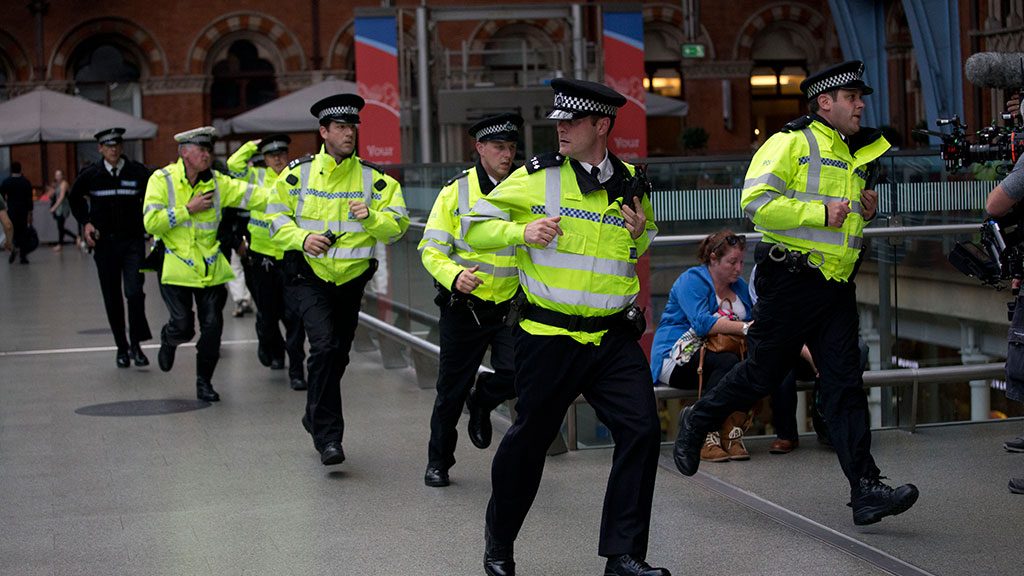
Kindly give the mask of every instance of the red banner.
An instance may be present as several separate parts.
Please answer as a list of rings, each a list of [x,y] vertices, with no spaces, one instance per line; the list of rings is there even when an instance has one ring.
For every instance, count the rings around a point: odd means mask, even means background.
[[[392,17],[357,17],[355,21],[356,43],[356,54],[355,63],[358,92],[366,101],[366,107],[360,112],[361,129],[359,133],[359,156],[372,162],[386,164],[396,164],[401,162],[400,106],[396,19]]]
[[[604,13],[603,40],[605,75],[605,84],[627,97],[627,103],[618,112],[614,128],[609,140],[609,149],[623,160],[630,161],[647,156],[647,138],[645,93],[643,82],[645,76],[642,15],[640,11],[616,12],[608,11]]]

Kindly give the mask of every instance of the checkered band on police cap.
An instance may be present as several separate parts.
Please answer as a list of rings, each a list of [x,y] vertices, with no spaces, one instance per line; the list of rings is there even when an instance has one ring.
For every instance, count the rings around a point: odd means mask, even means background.
[[[358,116],[359,112],[359,109],[353,106],[335,106],[333,107],[328,107],[321,110],[318,115],[318,120],[321,120],[327,117],[331,117],[345,115]]]
[[[518,132],[518,127],[513,122],[509,121],[502,124],[499,124],[487,126],[477,132],[474,136],[476,140],[481,140],[490,135],[506,132],[513,133],[513,134]]]
[[[823,93],[839,89],[857,89],[862,90],[864,96],[871,94],[873,90],[863,82],[864,65],[862,61],[851,60],[821,71],[809,77],[802,82],[800,87],[808,99],[812,99]]]
[[[556,111],[562,111],[570,113],[575,113],[579,112],[591,114],[597,114],[614,117],[617,113],[618,107],[583,97],[577,96],[572,96],[561,93],[555,93],[554,100],[554,107]]]

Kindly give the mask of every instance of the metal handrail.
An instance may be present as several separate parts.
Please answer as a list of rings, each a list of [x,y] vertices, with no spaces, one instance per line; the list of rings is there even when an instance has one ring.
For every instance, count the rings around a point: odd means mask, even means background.
[[[967,224],[932,225],[865,228],[863,232],[866,238],[882,237],[899,237],[923,235],[953,235],[972,234],[980,230],[980,223]],[[652,245],[669,245],[696,244],[706,238],[708,234],[692,234],[688,235],[659,236],[654,239]],[[761,239],[763,235],[757,232],[744,232],[743,234],[748,241],[756,241]]]

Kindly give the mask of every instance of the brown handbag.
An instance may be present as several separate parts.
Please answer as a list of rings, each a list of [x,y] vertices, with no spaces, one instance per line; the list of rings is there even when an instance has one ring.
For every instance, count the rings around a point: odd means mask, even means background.
[[[698,398],[701,396],[703,384],[703,368],[706,351],[719,353],[724,352],[730,352],[738,355],[741,360],[746,357],[747,347],[746,337],[739,335],[716,333],[705,338],[705,342],[700,350],[699,363],[697,368],[698,378]]]

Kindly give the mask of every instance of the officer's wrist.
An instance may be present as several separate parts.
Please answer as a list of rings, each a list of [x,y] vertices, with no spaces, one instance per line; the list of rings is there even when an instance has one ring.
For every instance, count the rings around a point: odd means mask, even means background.
[[[741,330],[743,335],[746,336],[752,323],[753,322],[743,322],[742,325]]]

